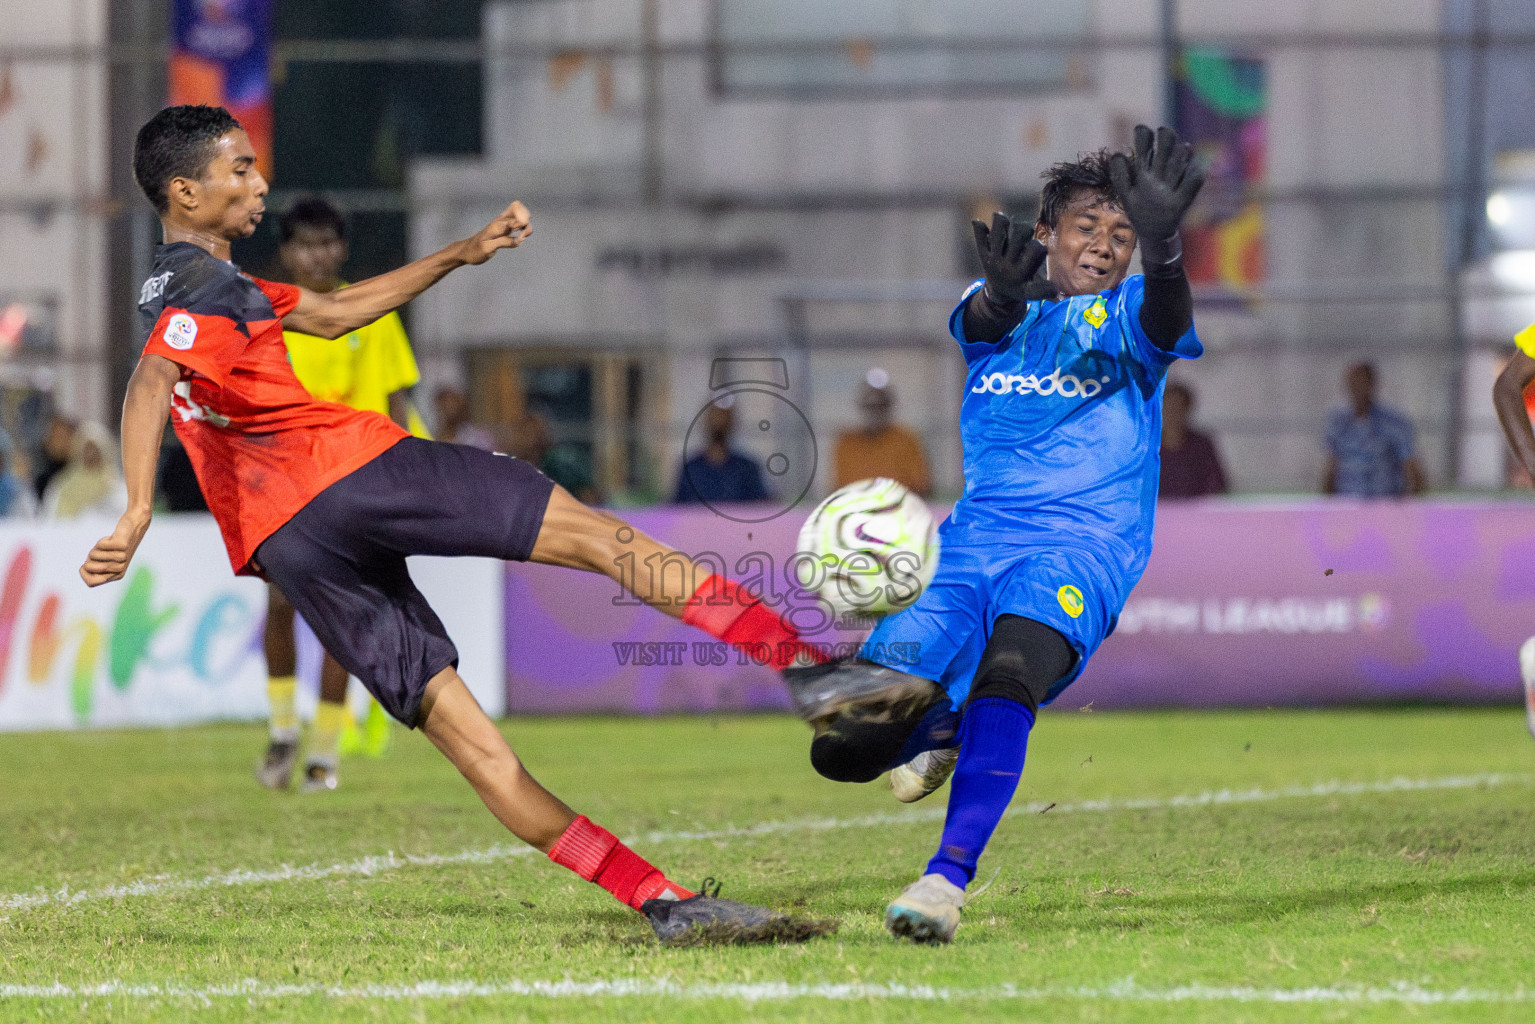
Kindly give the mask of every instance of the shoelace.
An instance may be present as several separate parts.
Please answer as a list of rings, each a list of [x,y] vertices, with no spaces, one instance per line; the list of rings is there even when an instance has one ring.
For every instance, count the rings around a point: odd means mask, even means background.
[[[972,893],[968,893],[966,897],[966,904],[972,902],[986,892],[997,879],[1002,869],[1000,864],[993,873],[990,879],[983,885]]]
[[[711,898],[720,898],[721,883],[712,876],[707,876],[703,881],[697,893]]]

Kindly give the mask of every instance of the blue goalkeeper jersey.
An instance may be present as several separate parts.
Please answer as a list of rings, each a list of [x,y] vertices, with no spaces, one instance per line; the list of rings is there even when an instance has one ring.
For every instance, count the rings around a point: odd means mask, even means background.
[[[1027,546],[1064,544],[1089,548],[1123,575],[1121,601],[1141,575],[1150,553],[1160,463],[1161,403],[1167,370],[1176,358],[1197,358],[1203,350],[1192,326],[1168,352],[1158,349],[1143,332],[1138,316],[1144,299],[1144,277],[1136,274],[1105,293],[1029,303],[1023,321],[996,344],[970,343],[963,334],[964,299],[949,318],[969,369],[961,412],[965,491],[943,528],[945,544]]]

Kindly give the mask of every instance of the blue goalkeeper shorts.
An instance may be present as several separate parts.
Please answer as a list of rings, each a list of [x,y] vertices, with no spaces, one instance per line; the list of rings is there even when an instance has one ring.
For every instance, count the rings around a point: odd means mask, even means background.
[[[1008,613],[1044,623],[1061,633],[1079,654],[1073,670],[1051,687],[1044,703],[1048,703],[1077,678],[1087,661],[1113,629],[1129,588],[1100,555],[1084,548],[1060,543],[1019,545],[1015,538],[983,537],[953,531],[946,536],[936,576],[914,605],[883,620],[865,643],[860,657],[939,683],[948,693],[955,709],[963,706],[996,618]]]

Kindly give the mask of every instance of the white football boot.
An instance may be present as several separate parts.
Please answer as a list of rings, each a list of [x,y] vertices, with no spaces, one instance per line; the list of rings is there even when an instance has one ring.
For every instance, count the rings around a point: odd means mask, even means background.
[[[921,943],[951,943],[960,922],[960,912],[965,904],[966,892],[941,875],[934,873],[924,875],[887,906],[886,926],[892,935]]]
[[[897,799],[904,803],[916,802],[940,788],[953,772],[959,752],[959,747],[936,749],[922,752],[908,762],[891,770],[889,777],[890,786]]]
[[[328,792],[337,789],[339,783],[338,772],[338,759],[334,757],[317,757],[311,756],[306,763],[300,792],[307,793]]]
[[[1519,660],[1524,689],[1527,724],[1529,731],[1535,737],[1535,636],[1523,643],[1519,653]]]

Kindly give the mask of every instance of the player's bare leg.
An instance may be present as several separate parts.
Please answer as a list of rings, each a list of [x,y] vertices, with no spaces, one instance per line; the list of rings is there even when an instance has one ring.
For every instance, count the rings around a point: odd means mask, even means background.
[[[692,892],[672,881],[606,830],[577,813],[542,786],[528,772],[493,722],[486,715],[452,667],[437,674],[428,684],[422,699],[419,728],[462,774],[495,817],[517,837],[645,915],[662,942],[687,942],[710,938],[732,941],[801,940],[835,929],[835,922],[802,921],[759,907]]]
[[[826,659],[801,639],[793,627],[743,588],[681,552],[646,535],[614,515],[585,506],[558,485],[552,491],[530,561],[600,573],[657,610],[748,651],[762,661],[780,668],[799,662],[818,662]]]
[[[826,664],[826,657],[800,639],[794,628],[739,586],[673,548],[650,537],[609,513],[584,506],[561,487],[554,487],[530,561],[602,573],[652,607],[749,652],[780,669],[793,669],[784,675],[797,712],[816,729],[822,760],[837,761],[836,722],[850,715],[861,724],[894,722],[890,753],[897,751],[927,710],[941,698],[943,691],[930,681],[871,663],[852,661]]]
[[[547,855],[578,815],[540,784],[528,773],[501,733],[479,705],[454,668],[449,667],[436,675],[428,684],[421,705],[420,731],[449,759],[471,785],[494,816],[517,837]]]
[[[653,539],[612,514],[583,505],[561,487],[553,489],[530,561],[604,574],[655,609],[676,618],[683,618],[688,601],[713,572],[684,554]]]

